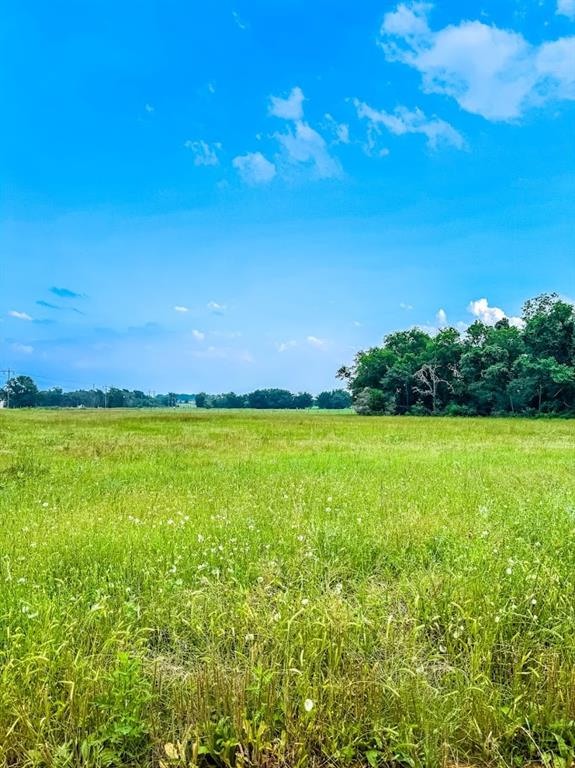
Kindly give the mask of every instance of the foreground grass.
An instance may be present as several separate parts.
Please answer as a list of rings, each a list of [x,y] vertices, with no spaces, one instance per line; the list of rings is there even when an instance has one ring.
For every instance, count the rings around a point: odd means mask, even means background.
[[[228,413],[38,412],[0,413],[0,766],[23,766],[339,766],[570,765],[575,752],[575,428],[571,422],[381,418],[315,413]]]

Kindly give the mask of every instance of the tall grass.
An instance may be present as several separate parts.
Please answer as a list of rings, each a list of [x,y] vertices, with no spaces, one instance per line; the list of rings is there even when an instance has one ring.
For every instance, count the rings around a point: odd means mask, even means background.
[[[50,412],[1,412],[0,416],[0,765],[40,767],[170,766],[521,766],[530,763],[566,768],[575,757],[575,429],[572,422],[390,418],[366,419],[347,414],[220,412],[216,413]]]

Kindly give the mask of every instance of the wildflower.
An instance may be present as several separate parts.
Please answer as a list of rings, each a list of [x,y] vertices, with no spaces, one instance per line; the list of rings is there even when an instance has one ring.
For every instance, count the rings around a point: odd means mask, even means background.
[[[273,621],[276,622],[280,621],[281,619],[281,613],[279,612],[275,612],[272,616]]]
[[[257,577],[257,581],[259,584],[263,583],[264,579],[263,576],[259,576]]]
[[[245,635],[245,641],[249,643],[253,642],[255,638],[254,634],[250,633],[249,633]]]
[[[309,599],[305,598],[301,601],[302,606],[305,607],[309,604]]]
[[[304,708],[307,713],[311,712],[314,707],[314,701],[308,698],[304,702]]]
[[[339,595],[340,594],[342,593],[343,587],[342,583],[337,583],[334,588],[334,592]]]
[[[532,598],[531,601],[531,605],[534,606],[537,604],[537,600],[534,598]]]
[[[506,573],[507,575],[511,575],[512,573],[512,569],[513,568],[509,567],[506,569]]]
[[[200,543],[204,542],[204,536],[200,533],[198,533],[197,538],[198,543]]]

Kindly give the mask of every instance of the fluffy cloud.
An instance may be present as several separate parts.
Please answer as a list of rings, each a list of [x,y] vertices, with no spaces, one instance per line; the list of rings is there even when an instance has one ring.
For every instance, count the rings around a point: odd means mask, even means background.
[[[558,0],[557,5],[557,14],[565,16],[572,20],[575,20],[575,0]]]
[[[197,329],[193,329],[191,333],[193,337],[196,341],[203,341],[205,338],[205,334]]]
[[[238,171],[242,180],[251,185],[267,184],[273,179],[276,174],[276,166],[271,162],[260,152],[255,152],[235,157],[232,162],[233,167]]]
[[[28,314],[27,313],[14,310],[8,311],[8,315],[13,318],[22,320],[31,321],[32,317]]]
[[[512,326],[522,327],[523,321],[518,317],[508,317],[502,309],[498,307],[490,306],[486,298],[482,298],[471,302],[468,306],[468,311],[481,321],[487,325],[493,325],[502,319],[507,318]]]
[[[219,164],[218,152],[222,147],[221,143],[217,142],[210,145],[206,142],[202,140],[187,140],[183,145],[192,152],[194,156],[194,164],[197,166],[214,166]]]
[[[301,120],[303,117],[303,103],[305,99],[303,92],[300,87],[294,87],[287,98],[272,96],[270,98],[270,102],[268,111],[270,115],[288,120]]]
[[[381,45],[388,60],[402,62],[421,72],[423,91],[430,93],[440,93],[454,98],[463,109],[493,121],[509,121],[519,118],[530,108],[541,105],[548,101],[575,98],[575,37],[566,37],[539,45],[531,45],[521,34],[477,21],[464,21],[433,32],[429,27],[428,16],[431,6],[423,3],[401,4],[393,11],[385,15],[381,30]],[[565,6],[573,0],[559,0]]]
[[[313,128],[304,120],[303,103],[305,99],[303,92],[300,87],[294,87],[287,98],[271,97],[268,111],[269,115],[283,119],[292,123],[285,132],[277,132],[273,135],[280,145],[281,151],[276,158],[276,163],[286,171],[290,167],[307,166],[311,171],[314,178],[319,179],[340,177],[342,173],[339,163],[330,155],[326,141],[317,130]],[[347,126],[338,126],[340,142],[349,141]]]
[[[447,122],[437,117],[429,118],[418,108],[412,111],[402,106],[397,107],[393,113],[375,109],[356,99],[354,103],[359,117],[368,120],[372,129],[378,130],[379,126],[383,126],[391,133],[395,135],[414,134],[421,134],[426,137],[428,146],[434,149],[441,145],[451,145],[461,150],[466,145],[460,133]]]
[[[173,308],[175,312],[181,313],[185,313],[189,312],[189,308],[185,306],[179,305],[175,305]]]
[[[326,142],[320,134],[308,124],[301,120],[296,120],[293,129],[289,128],[285,133],[275,133],[274,135],[282,147],[284,156],[288,163],[296,165],[301,164],[308,165],[312,170],[313,175],[319,179],[340,177],[342,172],[339,164],[329,153]]]
[[[214,301],[210,301],[207,305],[208,309],[215,314],[224,314],[227,308],[227,306]]]

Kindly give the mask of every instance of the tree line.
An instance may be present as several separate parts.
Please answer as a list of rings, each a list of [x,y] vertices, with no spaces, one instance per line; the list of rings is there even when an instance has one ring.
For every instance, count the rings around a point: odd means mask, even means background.
[[[196,395],[195,400],[197,408],[226,408],[279,409],[307,409],[315,406],[321,409],[343,409],[351,407],[352,399],[350,394],[342,389],[322,392],[316,397],[307,392],[303,392],[295,394],[285,389],[271,388],[269,389],[259,389],[244,395],[240,395],[233,392],[215,395],[209,395],[203,392]]]
[[[174,393],[151,395],[138,390],[131,390],[112,387],[104,389],[82,389],[74,391],[64,391],[59,386],[46,390],[39,390],[33,379],[25,374],[10,379],[0,391],[0,400],[7,406],[13,408],[35,407],[56,408],[144,408],[175,407],[179,401],[180,396]],[[184,394],[184,398],[190,397]]]
[[[351,406],[351,395],[343,390],[324,391],[315,397],[306,392],[295,394],[283,389],[263,389],[243,395],[232,393],[213,395],[201,393],[195,395],[173,393],[151,395],[139,390],[114,388],[65,391],[58,387],[40,391],[32,378],[23,374],[10,379],[0,391],[0,402],[11,408],[27,408],[31,407],[60,408],[171,408],[183,405],[194,404],[199,408],[246,408],[269,409],[306,409],[314,406],[325,409],[343,409]]]
[[[454,327],[443,328],[433,336],[418,328],[387,334],[382,345],[358,352],[352,365],[340,367],[337,376],[345,381],[352,396],[354,410],[363,415],[381,414],[488,415],[520,414],[525,415],[551,414],[575,416],[575,307],[553,293],[541,295],[524,303],[520,324],[513,324],[505,317],[491,326],[477,320],[462,333]]]

